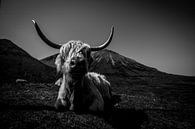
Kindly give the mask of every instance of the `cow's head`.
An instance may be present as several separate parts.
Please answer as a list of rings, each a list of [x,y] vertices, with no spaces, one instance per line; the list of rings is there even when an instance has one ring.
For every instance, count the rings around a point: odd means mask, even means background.
[[[105,42],[101,45],[97,47],[91,47],[87,44],[80,41],[71,40],[65,44],[62,45],[54,43],[47,39],[45,35],[43,34],[38,25],[34,20],[32,20],[34,24],[38,34],[45,43],[50,46],[57,49],[60,49],[60,52],[57,57],[55,63],[57,67],[57,72],[62,74],[64,76],[63,77],[58,95],[58,97],[57,101],[61,100],[62,105],[66,105],[67,102],[63,101],[67,99],[66,97],[68,97],[68,100],[70,100],[76,82],[80,81],[85,74],[87,73],[91,63],[92,63],[91,51],[98,51],[103,49],[107,47],[110,43],[112,39],[114,30],[114,27],[112,27],[110,35],[106,42]]]
[[[81,79],[83,75],[87,73],[90,65],[92,62],[91,51],[90,46],[80,41],[76,41],[72,40],[61,46],[59,55],[57,57],[55,63],[57,67],[57,72],[59,72],[65,74],[71,78],[75,80]]]

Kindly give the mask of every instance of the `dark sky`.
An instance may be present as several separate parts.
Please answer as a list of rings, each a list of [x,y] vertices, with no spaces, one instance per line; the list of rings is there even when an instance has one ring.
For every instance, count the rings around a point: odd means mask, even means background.
[[[186,0],[181,1],[141,0],[132,1],[128,0],[119,0],[117,1],[111,0],[35,0],[1,0],[0,15],[0,38],[8,38],[25,50],[34,57],[40,59],[58,52],[59,51],[45,45],[38,36],[31,21],[34,18],[39,24],[42,30],[49,39],[57,43],[65,43],[70,40],[81,40],[93,46],[99,45],[106,40],[109,35],[111,26],[115,25],[115,32],[113,41],[108,48],[130,58],[134,59],[141,63],[158,69],[165,72],[176,74],[195,76],[195,50],[195,5]]]

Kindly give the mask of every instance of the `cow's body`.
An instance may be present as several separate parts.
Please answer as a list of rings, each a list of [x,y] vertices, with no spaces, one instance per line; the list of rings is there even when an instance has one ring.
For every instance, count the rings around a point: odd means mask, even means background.
[[[70,83],[67,85],[61,85],[56,103],[56,108],[60,108],[60,106],[67,108],[71,110],[82,111],[88,111],[86,110],[93,111],[103,111],[111,107],[112,105],[112,96],[110,84],[106,79],[105,76],[101,75],[97,73],[91,72],[89,72],[85,74],[85,75],[82,79],[82,80],[76,82]],[[75,87],[74,91],[72,92],[68,92],[71,90],[70,87]]]

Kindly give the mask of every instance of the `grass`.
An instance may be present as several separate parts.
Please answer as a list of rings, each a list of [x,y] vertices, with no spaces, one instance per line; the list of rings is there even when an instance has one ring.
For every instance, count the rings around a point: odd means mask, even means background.
[[[115,108],[112,112],[101,114],[77,113],[69,111],[60,112],[55,110],[53,106],[55,102],[57,95],[59,86],[58,88],[52,84],[43,83],[11,84],[6,83],[0,86],[0,102],[1,106],[0,117],[0,127],[5,129],[10,128],[27,129],[32,128],[41,129],[45,128],[50,129],[73,128],[84,129],[108,129],[116,128],[121,129],[125,128],[142,129],[191,129],[195,128],[193,121],[195,117],[194,116],[194,104],[191,102],[195,100],[194,99],[193,91],[194,85],[190,85],[184,84],[180,85],[168,84],[162,84],[157,86],[140,84],[132,84],[131,86],[121,87],[113,87],[113,91],[114,91],[121,95],[122,100]]]

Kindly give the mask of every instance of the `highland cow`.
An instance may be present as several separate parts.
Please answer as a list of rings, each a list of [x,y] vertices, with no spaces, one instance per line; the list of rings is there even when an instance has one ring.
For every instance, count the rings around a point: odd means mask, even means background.
[[[55,83],[60,86],[56,103],[55,104],[56,109],[67,109],[77,111],[104,111],[113,107],[112,94],[110,84],[106,77],[100,74],[92,72],[88,72],[93,59],[91,55],[91,51],[97,51],[101,50],[105,48],[109,45],[111,41],[113,36],[114,28],[112,28],[111,33],[108,39],[105,43],[100,46],[91,48],[88,44],[78,41],[72,40],[62,45],[56,44],[47,39],[41,31],[37,23],[33,20],[36,29],[38,34],[45,43],[54,48],[61,49],[57,57],[55,62],[57,69],[57,73],[61,75],[61,78]]]

